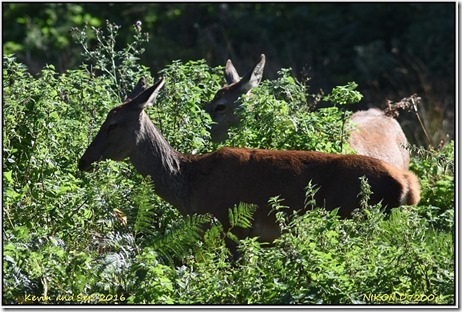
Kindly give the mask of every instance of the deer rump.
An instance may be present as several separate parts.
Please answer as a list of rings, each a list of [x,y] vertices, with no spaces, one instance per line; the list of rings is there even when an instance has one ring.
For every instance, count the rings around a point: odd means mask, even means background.
[[[343,217],[349,217],[354,209],[359,207],[360,177],[366,177],[373,193],[369,204],[375,204],[381,201],[388,211],[392,208],[405,204],[413,205],[417,203],[419,198],[418,190],[419,186],[416,178],[411,172],[405,172],[374,158],[358,155],[340,155],[308,151],[283,151],[237,148],[223,148],[215,152],[198,156],[191,156],[184,164],[183,172],[189,177],[190,185],[189,193],[191,213],[206,213],[212,210],[212,214],[223,223],[225,228],[229,227],[228,216],[228,209],[241,202],[257,205],[253,227],[247,235],[260,236],[261,241],[271,241],[279,235],[274,214],[270,214],[268,199],[279,195],[285,205],[291,210],[302,210],[309,207],[304,207],[306,195],[306,188],[309,182],[320,188],[315,194],[316,206],[331,210],[340,206],[339,215]]]
[[[351,116],[351,121],[357,128],[350,131],[349,146],[359,154],[373,157],[387,162],[401,169],[408,169],[410,160],[409,150],[406,147],[408,143],[405,135],[398,121],[391,117],[386,116],[384,112],[378,109],[372,108],[366,111],[358,111]]]

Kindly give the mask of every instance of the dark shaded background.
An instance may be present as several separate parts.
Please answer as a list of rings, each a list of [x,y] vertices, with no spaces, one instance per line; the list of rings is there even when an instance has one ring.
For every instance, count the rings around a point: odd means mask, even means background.
[[[210,66],[224,65],[230,57],[241,75],[265,52],[267,58],[264,79],[274,79],[280,68],[292,68],[294,76],[302,80],[308,79],[309,92],[315,93],[322,89],[328,93],[335,86],[354,81],[359,84],[359,89],[365,96],[361,104],[353,109],[385,105],[386,98],[395,101],[415,93],[422,97],[419,114],[429,135],[431,144],[435,146],[442,140],[454,137],[455,87],[455,3],[159,3],[96,3],[3,3],[3,52],[7,54],[14,52],[20,61],[26,64],[32,73],[38,73],[45,64],[53,64],[61,71],[76,67],[81,63],[80,48],[71,38],[70,31],[71,27],[82,27],[85,21],[94,26],[103,26],[106,19],[121,26],[118,42],[122,47],[131,40],[131,28],[138,19],[143,22],[143,31],[149,32],[151,38],[141,61],[155,73],[174,60],[206,59]],[[427,147],[428,143],[414,113],[402,113],[399,119],[410,141]]]

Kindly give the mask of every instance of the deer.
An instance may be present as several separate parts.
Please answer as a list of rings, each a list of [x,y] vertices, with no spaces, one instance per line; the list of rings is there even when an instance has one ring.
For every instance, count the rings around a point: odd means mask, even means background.
[[[387,162],[401,169],[408,169],[410,161],[410,154],[407,148],[408,142],[406,137],[399,123],[395,118],[387,116],[384,111],[376,108],[370,108],[365,111],[358,111],[352,114],[350,118],[353,125],[350,134],[348,142],[351,148],[359,154],[373,157]]]
[[[290,211],[305,211],[310,208],[305,206],[306,187],[310,182],[318,188],[314,196],[317,206],[330,211],[339,207],[338,214],[342,217],[350,217],[353,210],[359,207],[360,177],[366,177],[373,193],[370,198],[370,203],[382,203],[386,210],[403,205],[416,205],[420,198],[420,187],[417,177],[411,172],[399,169],[383,161],[363,155],[346,155],[309,151],[273,150],[223,147],[211,152],[200,154],[188,154],[178,152],[170,145],[150,119],[145,110],[152,104],[165,82],[164,77],[147,89],[144,76],[124,102],[110,110],[96,135],[78,162],[78,169],[85,172],[94,170],[94,164],[102,160],[110,159],[116,161],[121,161],[128,158],[136,170],[144,177],[150,176],[156,194],[162,199],[174,206],[182,215],[203,214],[210,214],[220,222],[225,230],[230,228],[227,210],[240,203],[248,203],[256,206],[251,229],[237,229],[233,233],[241,239],[248,236],[257,237],[260,242],[271,242],[281,234],[275,218],[275,213],[267,202],[271,198],[279,195]]]
[[[234,114],[235,109],[242,103],[238,100],[241,96],[250,92],[252,88],[258,86],[261,81],[263,76],[263,72],[266,60],[265,55],[261,54],[259,61],[240,79],[240,76],[229,58],[225,66],[224,74],[227,85],[217,91],[212,101],[206,104],[206,110],[210,115],[214,123],[211,125],[210,132],[212,141],[216,143],[220,143],[227,139],[228,135],[227,131],[231,127],[239,126],[239,120],[238,116]]]
[[[365,111],[358,111],[352,114],[350,118],[352,126],[349,130],[349,138],[348,142],[350,146],[357,154],[369,156],[385,161],[401,169],[408,169],[410,160],[409,151],[406,147],[408,144],[406,137],[398,121],[392,117],[387,116],[382,110],[375,108],[371,108]],[[229,128],[239,126],[239,118],[234,112],[242,103],[240,99],[243,94],[247,94],[261,82],[265,63],[265,56],[263,53],[258,61],[241,79],[231,60],[227,61],[224,72],[225,79],[227,84],[217,92],[212,100],[206,104],[205,110],[210,114],[213,123],[210,129],[211,138],[214,143],[221,143],[227,139]]]

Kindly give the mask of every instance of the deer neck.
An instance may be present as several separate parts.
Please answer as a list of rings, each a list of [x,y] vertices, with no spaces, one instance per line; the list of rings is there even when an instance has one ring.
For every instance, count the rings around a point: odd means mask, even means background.
[[[130,158],[132,163],[138,172],[144,176],[150,176],[154,186],[155,193],[184,213],[187,213],[186,208],[186,201],[184,197],[186,193],[184,189],[185,185],[181,171],[182,155],[170,146],[160,132],[152,123],[143,111],[141,115],[141,124],[139,132],[137,136],[136,147]]]

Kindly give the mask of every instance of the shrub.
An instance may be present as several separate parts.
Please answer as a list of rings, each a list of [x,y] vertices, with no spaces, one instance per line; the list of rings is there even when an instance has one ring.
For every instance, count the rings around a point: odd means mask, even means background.
[[[243,96],[243,104],[238,108],[236,113],[240,116],[241,123],[239,127],[230,129],[229,139],[223,144],[233,146],[241,146],[259,148],[313,150],[328,152],[342,152],[342,146],[347,136],[342,137],[343,121],[345,117],[340,109],[336,107],[322,108],[312,112],[313,103],[309,103],[306,94],[306,87],[291,76],[288,70],[280,70],[278,79],[273,81],[265,80],[248,95]]]

